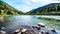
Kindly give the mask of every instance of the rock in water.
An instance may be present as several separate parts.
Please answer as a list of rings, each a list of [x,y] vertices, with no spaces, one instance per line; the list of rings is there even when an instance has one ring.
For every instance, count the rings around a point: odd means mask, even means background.
[[[43,23],[38,23],[38,26],[45,26],[45,24]]]
[[[19,32],[20,30],[21,29],[17,29],[16,31],[15,29],[15,32]]]
[[[4,27],[0,28],[3,30],[6,28]]]
[[[26,32],[28,30],[24,28],[23,28],[22,32]]]
[[[2,21],[4,21],[4,17],[2,15],[0,18],[0,21],[4,22]]]
[[[0,34],[6,34],[6,32],[2,30],[1,29]]]

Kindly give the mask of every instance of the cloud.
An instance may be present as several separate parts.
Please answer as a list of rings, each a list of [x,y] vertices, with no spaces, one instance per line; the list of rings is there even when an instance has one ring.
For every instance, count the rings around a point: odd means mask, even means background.
[[[24,11],[22,12],[27,12],[31,10],[32,9],[33,9],[46,5],[52,3],[59,3],[60,1],[52,0],[27,0],[22,2],[25,4],[21,4],[19,5],[18,3],[17,7],[16,5],[17,9]],[[19,2],[18,0],[17,2]]]
[[[60,1],[60,0],[54,0],[56,1]]]
[[[30,0],[33,2],[39,2],[41,0]]]
[[[22,11],[23,13],[24,11],[24,13],[29,11],[30,9],[31,11],[31,7],[25,4],[18,4],[20,5],[15,5],[15,8]]]
[[[42,6],[47,5],[51,3],[60,3],[60,0],[16,0],[18,1],[14,0],[2,0],[8,3],[10,5],[19,10],[22,10],[24,12],[31,11],[29,10],[35,9]]]
[[[58,0],[31,0],[31,2],[35,3],[39,3],[38,2],[45,4],[43,3],[56,3],[54,2],[59,3],[60,3],[60,1]]]
[[[26,1],[28,2],[24,2],[29,5],[32,3],[30,2]]]
[[[53,1],[50,3],[60,3],[60,1]]]

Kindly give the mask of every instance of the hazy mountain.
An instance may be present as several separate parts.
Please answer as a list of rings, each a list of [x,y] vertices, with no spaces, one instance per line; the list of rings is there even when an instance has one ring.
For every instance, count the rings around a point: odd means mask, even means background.
[[[0,0],[0,16],[2,14],[13,15],[19,14],[23,14],[23,12],[19,11],[12,7],[8,4],[7,3]]]
[[[45,6],[40,7],[36,9],[34,9],[26,13],[26,14],[37,15],[60,15],[60,3],[52,3],[50,4],[49,4]]]

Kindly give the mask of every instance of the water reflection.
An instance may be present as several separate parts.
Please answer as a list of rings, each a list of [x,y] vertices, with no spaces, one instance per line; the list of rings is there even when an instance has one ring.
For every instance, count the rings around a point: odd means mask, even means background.
[[[3,27],[5,27],[5,30],[10,30],[8,31],[13,30],[17,28],[20,28],[21,25],[28,25],[31,26],[36,25],[38,25],[36,24],[41,22],[47,25],[45,26],[49,29],[57,29],[55,30],[60,31],[60,22],[54,21],[50,21],[39,19],[38,20],[37,16],[6,16],[5,15],[4,20],[3,22],[0,22],[0,28]]]

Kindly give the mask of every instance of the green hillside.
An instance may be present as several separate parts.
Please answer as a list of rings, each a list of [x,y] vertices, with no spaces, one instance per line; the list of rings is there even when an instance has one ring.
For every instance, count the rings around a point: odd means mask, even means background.
[[[35,15],[60,15],[60,3],[51,3],[51,4],[41,7],[40,7],[36,9],[34,9],[26,13],[26,14]]]
[[[19,11],[7,4],[7,3],[0,0],[0,15],[16,15],[23,14],[23,12]]]

